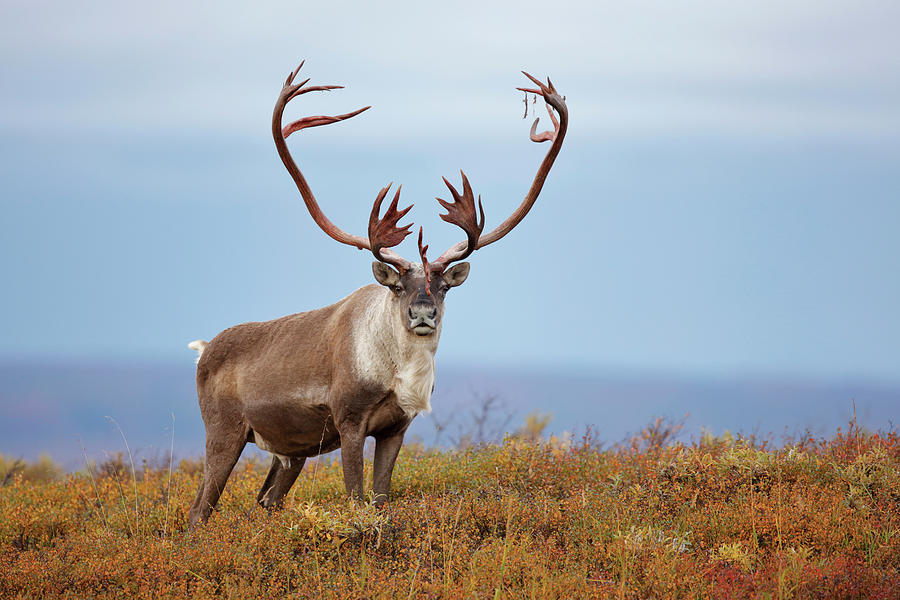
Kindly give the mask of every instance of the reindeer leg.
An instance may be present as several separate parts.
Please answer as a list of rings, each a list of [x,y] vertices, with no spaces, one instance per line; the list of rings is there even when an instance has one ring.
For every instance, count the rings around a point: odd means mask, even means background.
[[[212,512],[224,488],[228,478],[239,458],[247,442],[247,430],[233,430],[224,433],[207,431],[205,468],[203,478],[199,492],[189,512],[189,526],[192,530],[198,523],[206,521]]]
[[[306,458],[292,458],[290,467],[285,468],[278,457],[272,456],[272,464],[265,481],[257,497],[257,503],[266,508],[279,507],[283,506],[283,500],[298,477],[305,463]]]
[[[359,500],[363,500],[363,452],[365,437],[364,425],[347,423],[339,426],[339,430],[341,441],[341,459],[346,491],[348,496]]]
[[[389,499],[390,488],[392,472],[403,441],[405,430],[400,433],[389,437],[377,438],[375,450],[373,479],[374,501],[376,505],[381,505]]]

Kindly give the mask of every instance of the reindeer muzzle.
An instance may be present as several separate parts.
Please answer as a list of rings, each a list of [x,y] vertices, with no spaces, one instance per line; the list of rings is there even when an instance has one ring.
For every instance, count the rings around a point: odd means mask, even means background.
[[[437,309],[435,305],[431,303],[416,303],[411,305],[408,311],[409,321],[409,328],[418,335],[423,336],[432,334],[436,328]]]

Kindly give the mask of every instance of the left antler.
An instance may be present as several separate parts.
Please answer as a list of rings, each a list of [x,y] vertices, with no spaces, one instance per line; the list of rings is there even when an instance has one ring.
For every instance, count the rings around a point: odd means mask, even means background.
[[[278,97],[273,113],[272,132],[279,155],[301,194],[311,216],[318,226],[329,236],[341,243],[371,250],[378,260],[395,266],[402,272],[410,267],[410,262],[389,249],[399,244],[410,232],[411,225],[398,228],[398,222],[412,206],[398,212],[399,187],[392,202],[383,218],[378,218],[382,202],[390,186],[382,189],[375,201],[369,222],[368,239],[346,232],[335,225],[324,215],[304,176],[291,155],[285,139],[299,130],[330,124],[351,118],[367,110],[368,106],[349,113],[335,116],[307,116],[282,127],[283,112],[289,102],[299,96],[309,92],[340,89],[344,86],[332,85],[308,86],[309,78],[297,84],[293,83],[304,63],[289,74]]]
[[[432,263],[433,268],[443,269],[450,263],[463,259],[473,252],[502,238],[520,223],[530,210],[540,193],[546,178],[560,150],[567,131],[568,113],[564,97],[559,95],[548,77],[546,85],[523,70],[523,72],[538,88],[516,88],[527,93],[540,94],[544,99],[553,124],[553,131],[546,131],[538,134],[536,130],[539,119],[535,119],[530,132],[530,139],[535,142],[553,141],[551,146],[540,165],[529,190],[519,207],[495,229],[484,235],[480,234],[483,223],[483,210],[481,215],[482,225],[476,225],[478,234],[473,237],[474,211],[474,201],[468,207],[465,197],[467,189],[471,197],[471,190],[464,174],[463,177],[464,194],[461,200],[453,187],[448,184],[454,196],[454,204],[438,200],[448,211],[448,215],[440,215],[444,220],[462,227],[467,235],[467,240],[458,243],[451,247]],[[553,109],[560,116],[558,121],[554,115]],[[481,205],[479,196],[479,209]],[[457,207],[454,211],[451,207]]]

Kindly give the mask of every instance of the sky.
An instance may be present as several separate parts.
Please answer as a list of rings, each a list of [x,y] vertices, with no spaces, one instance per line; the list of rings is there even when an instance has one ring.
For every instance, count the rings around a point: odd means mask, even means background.
[[[559,2],[364,3],[228,2],[54,2],[6,0],[0,9],[0,357],[7,360],[191,361],[186,344],[240,322],[269,319],[330,304],[371,281],[371,254],[332,242],[311,221],[270,140],[271,111],[284,79],[302,58],[313,84],[344,84],[347,89],[294,101],[288,117],[346,112],[371,103],[373,109],[345,123],[303,132],[289,144],[328,218],[349,232],[363,234],[375,194],[390,181],[398,183],[435,256],[461,238],[459,229],[440,221],[435,196],[446,197],[441,175],[457,183],[462,168],[483,200],[489,230],[520,203],[547,148],[527,141],[530,119],[522,120],[521,69],[551,78],[570,106],[570,132],[538,202],[523,223],[501,241],[473,254],[470,280],[450,293],[438,360],[446,363],[683,374],[715,377],[756,374],[900,382],[900,41],[900,5],[890,0],[717,2],[713,1]],[[416,255],[413,235],[399,248],[408,258]]]

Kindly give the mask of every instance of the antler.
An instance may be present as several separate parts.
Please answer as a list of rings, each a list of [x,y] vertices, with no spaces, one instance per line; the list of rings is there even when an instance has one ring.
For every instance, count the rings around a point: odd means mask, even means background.
[[[369,220],[368,239],[345,232],[333,224],[322,212],[309,186],[286,146],[286,138],[302,129],[326,125],[348,119],[368,110],[370,105],[346,114],[331,116],[307,116],[282,127],[283,112],[287,103],[298,96],[311,91],[327,91],[344,87],[335,85],[307,86],[309,78],[298,84],[293,83],[304,63],[302,62],[287,78],[274,108],[272,126],[273,135],[279,155],[298,188],[313,219],[326,234],[339,242],[371,251],[378,260],[393,265],[403,272],[410,268],[411,263],[389,249],[399,244],[411,233],[412,224],[400,227],[397,222],[408,213],[413,205],[398,211],[400,185],[383,217],[379,218],[382,203],[391,185],[382,189],[376,198]],[[453,198],[450,202],[436,198],[447,213],[439,216],[445,221],[458,226],[466,233],[467,239],[454,245],[431,264],[426,257],[427,246],[422,245],[422,228],[419,233],[419,250],[426,276],[432,271],[442,272],[450,263],[464,259],[475,251],[504,237],[527,215],[539,195],[545,180],[561,148],[568,126],[568,114],[565,98],[559,95],[548,77],[546,84],[522,71],[538,88],[516,88],[524,92],[543,95],[554,130],[536,133],[539,118],[532,125],[529,138],[535,142],[553,141],[540,165],[529,190],[519,207],[495,229],[483,236],[484,214],[480,196],[476,213],[474,196],[467,177],[461,172],[463,187],[462,195],[444,178]]]
[[[430,264],[427,258],[427,251],[429,247],[427,244],[423,246],[423,229],[420,225],[420,229],[418,237],[418,247],[426,280],[425,290],[427,295],[431,296],[431,291],[430,287],[431,283],[431,272],[434,270],[441,270],[445,267],[442,266],[438,269],[431,265]]]
[[[546,131],[538,134],[536,130],[539,119],[535,119],[530,132],[530,139],[538,143],[552,140],[552,144],[540,165],[529,190],[521,204],[509,217],[493,230],[486,234],[480,235],[483,220],[474,241],[472,237],[471,224],[474,220],[474,201],[471,208],[472,218],[465,226],[453,219],[454,213],[444,201],[438,200],[451,214],[441,216],[444,220],[458,225],[466,231],[467,240],[457,243],[441,255],[434,263],[444,268],[449,263],[466,257],[476,250],[499,240],[517,226],[528,213],[539,195],[545,180],[561,148],[567,130],[568,120],[568,112],[564,97],[559,95],[548,77],[546,85],[523,70],[524,75],[536,85],[537,89],[523,87],[518,89],[527,93],[540,94],[544,99],[553,124],[553,131]],[[463,174],[464,195],[469,186]],[[459,202],[456,192],[452,187],[455,201]],[[553,108],[559,116],[559,120],[554,117]]]
[[[398,221],[410,210],[411,206],[398,212],[399,187],[392,202],[383,218],[378,219],[381,204],[390,186],[381,190],[375,201],[369,225],[369,239],[347,233],[332,223],[322,212],[309,186],[287,147],[286,138],[292,134],[303,129],[325,125],[348,119],[368,110],[369,106],[338,116],[310,116],[302,118],[282,127],[283,112],[288,102],[305,93],[315,91],[325,91],[344,88],[338,85],[306,86],[309,78],[298,84],[293,83],[305,60],[288,76],[275,105],[272,122],[272,133],[278,153],[301,194],[311,217],[324,232],[336,241],[362,249],[370,249],[378,260],[391,264],[404,272],[411,264],[388,248],[399,244],[410,232],[411,224],[402,228],[397,226]]]
[[[478,241],[484,226],[484,213],[480,195],[478,199],[478,205],[479,213],[476,213],[473,191],[465,174],[460,170],[463,186],[463,194],[461,195],[446,178],[442,179],[449,189],[453,199],[451,203],[440,198],[436,198],[443,208],[447,210],[447,214],[439,215],[442,220],[458,226],[463,229],[467,236],[465,244],[461,249],[446,252],[434,262],[434,268],[444,269],[450,262],[461,260],[469,256],[477,247]]]
[[[400,244],[411,231],[412,223],[402,227],[398,226],[398,221],[410,211],[413,205],[401,210],[397,210],[402,185],[398,187],[393,199],[384,215],[381,219],[378,218],[383,200],[392,184],[390,184],[379,192],[370,215],[368,230],[370,245],[370,249],[378,260],[394,265],[403,272],[409,268],[410,262],[386,248]]]

